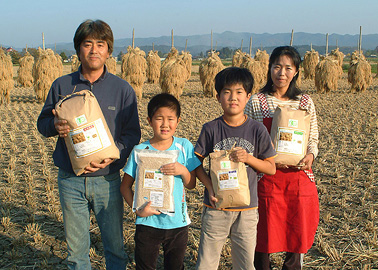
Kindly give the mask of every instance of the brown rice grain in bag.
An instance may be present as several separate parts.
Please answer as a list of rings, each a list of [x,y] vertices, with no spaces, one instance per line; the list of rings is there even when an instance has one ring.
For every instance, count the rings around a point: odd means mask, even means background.
[[[229,159],[229,155],[232,150],[221,150],[211,153],[210,154],[210,175],[215,195],[218,200],[216,204],[216,208],[241,207],[250,205],[250,194],[248,177],[245,164],[241,162],[234,162]]]
[[[85,167],[89,166],[91,162],[101,163],[106,158],[116,159],[120,158],[119,150],[116,146],[100,107],[96,98],[92,92],[88,90],[84,90],[74,93],[66,97],[58,102],[55,107],[58,119],[62,120],[66,120],[70,128],[68,136],[64,138],[67,148],[73,170],[76,175],[81,175],[84,171]]]
[[[310,120],[310,115],[306,110],[300,109],[290,106],[277,106],[273,118],[271,130],[271,136],[274,147],[277,153],[275,159],[275,163],[281,163],[281,164],[294,166],[298,164],[302,158],[307,154],[307,146],[309,138]]]
[[[179,150],[158,151],[145,149],[135,149],[135,160],[137,164],[137,168],[135,182],[135,191],[133,203],[133,212],[145,206],[151,200],[151,208],[166,213],[174,213],[174,200],[173,196],[174,182],[174,175],[165,175],[160,172],[161,166],[171,163],[173,163],[177,161],[179,154]]]

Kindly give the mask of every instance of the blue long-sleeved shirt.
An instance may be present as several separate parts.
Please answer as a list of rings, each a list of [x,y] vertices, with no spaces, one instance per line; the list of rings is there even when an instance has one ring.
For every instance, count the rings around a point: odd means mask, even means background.
[[[54,126],[54,116],[51,111],[59,100],[72,93],[84,90],[91,90],[97,99],[115,143],[120,151],[120,159],[115,161],[105,168],[85,176],[92,176],[107,175],[120,170],[124,165],[134,145],[139,143],[141,135],[137,106],[137,102],[135,93],[130,84],[118,77],[108,72],[105,66],[105,72],[99,79],[92,84],[82,76],[80,66],[79,71],[61,77],[54,81],[48,94],[47,98],[37,121],[37,127],[40,133],[46,137],[59,135]],[[59,137],[53,155],[54,164],[65,171],[74,173],[71,164],[64,139]]]

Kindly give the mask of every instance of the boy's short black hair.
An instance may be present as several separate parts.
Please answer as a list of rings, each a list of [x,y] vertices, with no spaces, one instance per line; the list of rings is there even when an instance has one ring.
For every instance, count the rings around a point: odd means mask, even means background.
[[[215,88],[219,96],[220,95],[221,90],[225,88],[226,86],[230,86],[238,83],[242,84],[247,94],[251,93],[253,87],[254,81],[253,77],[249,70],[245,68],[235,67],[229,67],[224,69],[217,74],[215,78]]]
[[[181,110],[179,101],[172,95],[167,93],[162,93],[154,96],[149,102],[147,108],[148,112],[148,116],[151,120],[153,116],[159,108],[164,107],[170,108],[170,109],[175,111],[178,119],[180,116]]]

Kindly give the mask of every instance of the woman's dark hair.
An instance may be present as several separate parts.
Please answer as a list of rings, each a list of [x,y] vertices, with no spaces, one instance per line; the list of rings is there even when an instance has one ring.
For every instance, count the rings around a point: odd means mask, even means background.
[[[176,115],[178,119],[180,116],[181,110],[179,101],[172,95],[167,93],[162,93],[154,96],[149,102],[147,108],[148,113],[148,117],[151,119],[159,108],[166,107],[176,112]]]
[[[269,67],[267,77],[267,82],[265,86],[260,91],[267,94],[272,95],[274,91],[273,88],[273,81],[271,77],[271,69],[273,64],[282,56],[287,56],[291,58],[296,68],[297,72],[290,83],[286,95],[289,99],[296,100],[298,95],[302,94],[302,91],[297,87],[296,82],[299,75],[299,71],[301,60],[300,54],[298,52],[294,47],[290,46],[282,46],[274,49],[269,59]]]
[[[74,41],[74,47],[76,51],[77,56],[80,57],[80,46],[82,42],[86,39],[90,37],[96,39],[101,40],[106,42],[108,46],[108,51],[110,55],[113,51],[113,46],[114,40],[112,31],[109,25],[103,21],[99,20],[87,20],[80,24],[75,33],[73,41]]]
[[[217,74],[215,78],[215,88],[219,96],[221,91],[221,90],[228,86],[230,86],[236,84],[242,84],[247,94],[251,93],[253,87],[254,81],[253,77],[249,70],[245,68],[233,67],[229,67],[224,69]]]

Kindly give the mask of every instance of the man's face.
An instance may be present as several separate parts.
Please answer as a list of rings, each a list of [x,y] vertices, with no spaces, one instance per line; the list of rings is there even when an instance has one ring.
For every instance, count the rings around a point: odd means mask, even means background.
[[[89,37],[83,41],[80,45],[80,60],[82,64],[82,68],[84,72],[102,70],[107,59],[110,55],[108,50],[108,46],[107,42],[103,40],[99,40]]]

